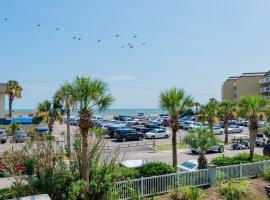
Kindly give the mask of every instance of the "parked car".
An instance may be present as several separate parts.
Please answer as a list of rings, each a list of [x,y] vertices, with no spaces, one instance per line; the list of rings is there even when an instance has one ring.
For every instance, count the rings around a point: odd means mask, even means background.
[[[4,129],[0,129],[0,143],[6,143],[7,141],[7,134],[5,130]]]
[[[161,127],[159,124],[155,124],[151,123],[152,124],[146,124],[143,126],[139,125],[141,126],[133,126],[132,128],[139,132],[145,133],[150,132],[155,129],[166,129],[165,127]]]
[[[265,121],[258,121],[257,125],[259,126],[257,127],[262,127],[267,126],[267,122]]]
[[[197,122],[193,122],[188,126],[188,130],[192,130],[201,128],[201,123]]]
[[[243,131],[243,127],[236,125],[230,125],[228,129],[228,132],[231,133],[242,133]]]
[[[194,123],[193,121],[185,121],[182,126],[184,130],[188,130],[190,125]]]
[[[207,152],[211,152],[215,151],[216,152],[223,153],[224,151],[224,144],[222,143],[218,143],[216,144],[211,147],[207,149]],[[191,152],[195,154],[197,154],[200,152],[196,149],[190,148]]]
[[[145,136],[145,138],[151,139],[164,138],[168,138],[169,136],[169,131],[168,131],[164,129],[155,129],[151,131],[146,133]]]
[[[35,130],[37,134],[42,135],[48,134],[48,128],[46,127],[37,127]]]
[[[179,165],[178,166],[178,171],[182,172],[185,171],[194,171],[198,170],[198,161],[196,160],[188,160],[190,161],[186,161]]]
[[[118,141],[122,141],[123,142],[133,140],[139,140],[139,141],[143,140],[144,136],[144,133],[140,132],[137,131],[133,129],[123,128],[121,129],[116,130],[115,134]]]
[[[244,135],[238,135],[240,136],[236,136],[232,139],[232,143],[231,147],[235,150],[249,149],[250,147],[250,142],[248,136]]]
[[[262,133],[258,133],[256,139],[256,145],[261,146],[265,145],[269,143],[269,141],[268,137],[267,137],[263,134]]]
[[[110,136],[110,138],[114,138],[116,130],[120,128],[122,128],[122,126],[120,125],[109,125],[111,126],[107,126],[106,133],[106,134]]]
[[[270,143],[268,143],[268,144],[264,146],[263,151],[263,155],[266,156],[270,156]]]
[[[213,133],[216,134],[223,134],[224,133],[224,129],[219,126],[215,126],[214,128],[213,126]]]
[[[16,143],[22,143],[26,140],[27,134],[26,135],[25,131],[21,130],[17,130],[19,131],[16,131],[13,137],[13,142]]]

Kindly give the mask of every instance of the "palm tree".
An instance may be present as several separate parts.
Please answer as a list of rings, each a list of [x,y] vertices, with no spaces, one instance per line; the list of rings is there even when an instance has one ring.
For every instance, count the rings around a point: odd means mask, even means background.
[[[62,85],[56,93],[54,97],[54,99],[55,101],[60,103],[61,104],[63,109],[66,114],[67,118],[67,146],[68,151],[69,155],[71,152],[71,148],[70,133],[70,120],[71,110],[74,105],[74,102],[72,98],[72,85],[69,83],[64,83],[66,84]]]
[[[16,122],[12,122],[7,128],[7,132],[11,135],[14,136],[16,131],[21,130],[21,128],[20,124]]]
[[[12,118],[12,105],[15,98],[21,98],[22,87],[19,84],[16,80],[9,80],[6,84],[6,89],[5,93],[8,97],[9,101],[9,117]]]
[[[218,117],[217,119],[218,113],[218,104],[217,100],[213,99],[208,100],[210,101],[206,104],[207,105],[201,106],[200,114],[197,115],[198,120],[204,123],[205,122],[207,121],[209,126],[210,131],[213,132],[213,128],[214,124],[218,122]]]
[[[188,107],[192,105],[192,99],[191,97],[186,95],[183,89],[172,88],[168,90],[166,90],[160,94],[160,101],[159,99],[160,108],[169,113],[170,117],[170,126],[172,130],[172,147],[173,165],[176,169],[177,165],[177,146],[176,148],[177,143],[176,134],[179,129],[179,115]]]
[[[77,77],[75,81],[72,84],[72,95],[74,102],[78,105],[79,113],[79,127],[81,131],[82,137],[82,164],[81,175],[82,179],[86,182],[86,193],[89,194],[89,136],[89,129],[94,127],[91,119],[93,115],[93,108],[97,108],[101,111],[109,107],[112,103],[114,99],[110,93],[108,93],[107,85],[103,81],[99,80],[93,80],[89,78]]]
[[[249,128],[250,148],[250,160],[253,160],[254,155],[254,151],[256,143],[256,138],[258,131],[258,122],[260,115],[262,115],[265,111],[265,109],[267,105],[267,101],[263,97],[255,96],[249,96],[241,98],[239,103],[240,111],[240,115],[241,115],[246,118],[248,118],[250,123]]]
[[[225,139],[225,144],[229,143],[228,142],[228,130],[229,120],[233,118],[236,118],[236,108],[234,104],[230,101],[222,101],[218,108],[218,114],[220,119],[224,121],[224,125]]]
[[[50,136],[52,134],[53,130],[53,126],[56,121],[58,121],[62,122],[61,108],[58,102],[54,101],[52,102],[48,100],[46,100],[43,102],[38,104],[37,108],[35,113],[36,117],[46,124],[47,124]]]
[[[214,132],[208,132],[207,130],[203,129],[197,129],[193,131],[190,131],[184,138],[184,143],[188,145],[193,149],[195,149],[198,153],[199,154],[198,161],[198,169],[203,169],[207,168],[207,161],[205,156],[207,149],[208,149],[217,143],[217,141],[213,133]]]

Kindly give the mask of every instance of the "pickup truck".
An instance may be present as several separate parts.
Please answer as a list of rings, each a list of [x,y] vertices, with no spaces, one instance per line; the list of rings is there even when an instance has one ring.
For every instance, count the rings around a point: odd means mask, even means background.
[[[155,124],[147,124],[143,126],[142,125],[136,126],[132,126],[132,129],[134,129],[139,132],[145,133],[150,132],[155,129],[167,129],[164,127],[159,126],[161,125]]]
[[[144,133],[136,131],[137,130],[127,128],[124,128],[116,130],[115,134],[118,141],[122,141],[123,142],[133,140],[139,140],[139,141],[143,140],[144,136]]]

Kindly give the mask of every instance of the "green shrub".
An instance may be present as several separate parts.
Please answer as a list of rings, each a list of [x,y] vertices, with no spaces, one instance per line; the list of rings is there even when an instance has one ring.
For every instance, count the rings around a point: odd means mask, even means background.
[[[176,169],[172,167],[172,166],[162,162],[152,162],[145,164],[140,167],[136,168],[139,170],[140,177],[148,177],[162,175],[174,173],[176,173]]]
[[[262,173],[263,177],[267,180],[270,180],[270,167],[269,167],[265,169],[264,168],[263,175]]]
[[[268,160],[270,159],[270,157],[268,157],[256,154],[255,153],[254,158],[251,162],[249,159],[249,154],[245,153],[241,153],[231,157],[224,156],[220,156],[215,158],[210,162],[215,165],[220,166],[236,165],[242,163],[259,162],[261,161]]]
[[[173,191],[170,195],[170,199],[173,200],[201,200],[205,199],[205,195],[202,190],[197,188],[184,187]]]
[[[116,167],[115,174],[115,181],[120,181],[129,179],[133,179],[140,178],[140,173],[138,169],[134,168],[118,167],[117,169]]]
[[[221,183],[218,187],[217,189],[218,189],[219,194],[227,200],[237,200],[246,199],[247,194],[248,194],[250,184],[245,180],[232,180],[230,181]]]

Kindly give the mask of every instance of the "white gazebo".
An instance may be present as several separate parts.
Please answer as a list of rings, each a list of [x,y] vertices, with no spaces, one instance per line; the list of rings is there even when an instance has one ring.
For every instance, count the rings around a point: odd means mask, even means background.
[[[0,84],[0,118],[6,117],[5,116],[5,84],[1,83]]]

